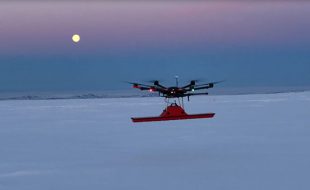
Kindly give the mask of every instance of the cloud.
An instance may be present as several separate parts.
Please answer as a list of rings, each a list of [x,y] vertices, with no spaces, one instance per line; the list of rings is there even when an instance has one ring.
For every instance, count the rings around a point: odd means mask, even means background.
[[[38,175],[42,173],[40,171],[30,170],[26,171],[28,170],[22,170],[20,171],[10,172],[8,173],[0,174],[0,177],[14,177],[25,176],[34,175]]]
[[[52,171],[44,170],[46,171],[34,170],[20,170],[18,171],[11,172],[0,174],[0,178],[13,177],[31,176],[35,175],[39,175],[49,173]]]

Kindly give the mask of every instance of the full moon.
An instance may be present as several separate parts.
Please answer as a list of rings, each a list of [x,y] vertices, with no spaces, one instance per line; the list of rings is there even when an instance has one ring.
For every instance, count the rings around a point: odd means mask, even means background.
[[[78,34],[74,34],[72,37],[72,41],[76,43],[78,43],[80,40],[80,36]]]

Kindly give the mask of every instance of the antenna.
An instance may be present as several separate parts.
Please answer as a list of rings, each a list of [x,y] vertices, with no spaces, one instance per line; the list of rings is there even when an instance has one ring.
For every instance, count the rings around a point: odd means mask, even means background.
[[[175,78],[176,80],[176,87],[178,87],[178,82],[179,84],[178,78],[179,78],[176,74]]]

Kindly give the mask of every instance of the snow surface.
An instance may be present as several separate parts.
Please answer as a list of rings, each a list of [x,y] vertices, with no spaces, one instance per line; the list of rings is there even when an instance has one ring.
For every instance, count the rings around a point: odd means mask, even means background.
[[[157,189],[223,189],[254,190],[258,189],[305,190],[310,189],[310,92],[263,95],[208,96],[195,97],[186,105],[188,113],[215,112],[217,116],[213,119],[205,119],[133,124],[129,117],[136,116],[150,116],[159,115],[164,105],[162,98],[128,98],[76,100],[36,100],[0,101],[0,190],[53,190],[72,189],[76,190],[95,189]]]

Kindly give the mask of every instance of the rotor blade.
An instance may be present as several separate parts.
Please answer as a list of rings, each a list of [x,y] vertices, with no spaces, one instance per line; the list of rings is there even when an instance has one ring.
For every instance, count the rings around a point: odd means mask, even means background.
[[[145,80],[142,82],[151,83],[153,84],[157,82],[159,83],[160,82],[164,82],[165,81],[160,79],[157,79],[153,80]]]
[[[159,82],[159,80],[148,80],[144,82],[152,83],[155,83],[156,81]]]
[[[134,85],[142,86],[147,87],[151,87],[153,86],[139,83],[124,81],[127,83]]]
[[[154,84],[154,86],[160,87],[161,88],[167,90],[167,87],[163,86],[164,85],[159,84],[159,81],[155,81]]]
[[[219,83],[224,82],[224,80],[213,82],[211,82],[203,84],[195,84],[202,81],[206,81],[203,79],[195,79],[190,81],[189,80],[190,84],[187,85],[182,87],[183,88],[191,88],[188,90],[194,89],[196,87],[207,86],[207,85],[211,87],[209,88],[212,88],[214,84],[218,84]]]
[[[154,83],[152,84],[156,87],[160,87],[158,88],[157,89],[161,88],[167,90],[167,87],[166,87],[162,85],[161,85],[159,80],[151,80],[146,82]]]
[[[195,81],[196,83],[203,82],[209,81],[205,78],[195,78],[197,79],[188,80],[187,82]]]
[[[182,87],[184,89],[190,87],[191,89],[194,88],[195,85],[197,81],[196,80],[192,80],[189,82],[191,83]]]
[[[199,84],[195,86],[198,87],[210,85],[212,86],[212,85],[221,83],[227,81],[225,80],[220,80],[222,81],[217,81],[203,84]]]
[[[197,85],[191,90],[197,90],[206,89],[213,88],[215,84],[217,84],[225,81],[223,79],[222,81],[218,81],[204,84],[198,85]]]

